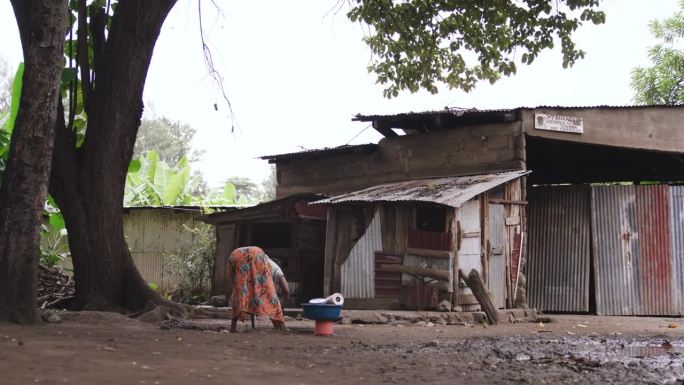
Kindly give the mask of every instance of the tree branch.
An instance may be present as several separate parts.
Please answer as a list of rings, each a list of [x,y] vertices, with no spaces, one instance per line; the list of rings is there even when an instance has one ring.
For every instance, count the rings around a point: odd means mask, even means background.
[[[90,11],[90,31],[93,47],[93,64],[92,62],[93,79],[97,79],[97,73],[102,67],[102,62],[104,54],[104,50],[106,41],[105,34],[106,22],[109,11],[109,2],[108,2],[106,11],[100,7],[91,6]]]
[[[91,82],[90,65],[88,53],[88,26],[87,21],[88,13],[88,9],[86,5],[86,0],[78,0],[78,16],[77,39],[77,49],[76,58],[77,66],[80,67],[80,71],[83,94],[83,101],[86,112],[89,112],[90,96],[92,91]],[[73,121],[72,113],[74,113],[75,109],[70,113],[69,122]]]

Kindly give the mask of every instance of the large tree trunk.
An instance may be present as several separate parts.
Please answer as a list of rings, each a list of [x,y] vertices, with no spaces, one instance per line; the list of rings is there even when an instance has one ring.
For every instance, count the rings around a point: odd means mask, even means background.
[[[45,201],[50,165],[61,75],[67,8],[67,0],[13,0],[12,3],[21,37],[25,66],[20,104],[14,127],[8,161],[0,191],[0,319],[21,323],[32,323],[36,321],[36,285],[42,209]]]
[[[104,310],[132,311],[141,310],[150,302],[162,302],[161,297],[147,286],[134,265],[123,234],[123,198],[126,174],[133,152],[135,140],[143,109],[142,93],[153,50],[162,25],[175,0],[149,0],[143,1],[119,0],[101,58],[97,57],[96,84],[86,105],[88,124],[84,143],[80,149],[75,148],[72,134],[62,125],[57,128],[50,189],[64,215],[68,231],[76,285],[76,308]]]

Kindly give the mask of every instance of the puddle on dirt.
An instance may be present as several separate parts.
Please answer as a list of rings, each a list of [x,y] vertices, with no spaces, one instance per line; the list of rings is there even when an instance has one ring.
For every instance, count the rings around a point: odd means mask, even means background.
[[[684,346],[674,346],[670,344],[661,344],[663,345],[649,346],[637,345],[625,346],[621,351],[616,352],[626,357],[638,358],[642,358],[662,356],[667,356],[667,357],[684,355]]]
[[[506,340],[486,341],[497,345],[492,350],[498,358],[505,362],[523,365],[540,365],[550,367],[565,367],[579,373],[602,373],[607,376],[618,375],[630,375],[629,379],[623,383],[655,384],[681,384],[684,377],[684,339],[678,338],[669,339],[661,338],[616,338],[600,336],[591,337],[525,338],[516,337]]]

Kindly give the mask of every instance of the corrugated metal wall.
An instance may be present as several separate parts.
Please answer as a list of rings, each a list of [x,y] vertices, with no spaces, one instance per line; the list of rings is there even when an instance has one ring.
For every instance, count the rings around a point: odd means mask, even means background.
[[[341,289],[346,298],[374,298],[374,267],[375,251],[382,251],[382,242],[379,210],[376,210],[375,214],[365,233],[357,242],[352,249],[348,258],[341,266]]]
[[[460,239],[460,248],[458,252],[458,266],[467,276],[472,269],[477,269],[480,273],[482,272],[481,247],[480,203],[479,198],[475,198],[462,205],[458,210],[458,218],[461,228]],[[462,296],[462,300],[470,302],[461,304],[464,311],[469,311],[478,310],[479,306],[476,301],[472,301],[472,292],[461,279],[459,281]]]
[[[641,287],[639,280],[639,257],[636,196],[634,186],[600,186],[592,188],[592,225],[595,280],[595,289],[597,313],[604,315],[626,315],[643,314]]]
[[[543,186],[531,188],[529,192],[529,252],[527,272],[528,294],[530,305],[541,310],[550,311],[585,312],[589,311],[590,235],[590,221],[589,190],[587,186]]]
[[[637,200],[637,213],[638,217],[637,228],[640,235],[639,240],[639,256],[644,314],[651,315],[669,315],[674,314],[671,280],[672,276],[672,262],[670,253],[669,208],[669,186],[660,185],[658,186],[636,186]]]
[[[680,274],[683,256],[676,251],[682,236],[681,222],[676,219],[682,206],[681,188],[663,185],[643,186],[600,186],[592,187],[594,214],[591,222],[594,229],[597,291],[597,313],[608,315],[673,315],[682,313],[680,302],[682,288]]]
[[[587,311],[584,295],[588,293],[589,271],[585,264],[590,258],[585,230],[591,228],[596,307],[596,313],[604,315],[678,315],[684,313],[684,215],[684,187],[661,185],[630,185],[626,186],[591,186],[590,192],[591,199],[586,199],[585,187],[571,186],[535,187],[530,190],[530,231],[528,275],[529,300],[532,306],[549,311]],[[589,201],[591,209],[590,224],[583,216]],[[582,288],[582,292],[568,291],[567,287]]]
[[[500,204],[489,204],[489,240],[490,244],[489,269],[489,274],[488,279],[489,289],[494,297],[494,304],[499,308],[505,307],[506,299],[506,287],[505,283],[506,277],[505,257],[504,252],[505,242],[504,238],[505,222],[504,206]]]
[[[135,264],[145,281],[149,283],[155,283],[162,292],[173,289],[177,281],[175,277],[167,272],[165,263],[169,254],[177,254],[191,245],[193,240],[193,234],[182,226],[193,228],[201,213],[196,211],[183,211],[168,209],[133,209],[124,215],[124,233]]]
[[[671,238],[671,255],[673,259],[673,264],[672,268],[673,276],[672,284],[673,290],[673,298],[676,314],[680,315],[684,313],[684,218],[684,186],[672,186],[670,189],[670,204]]]

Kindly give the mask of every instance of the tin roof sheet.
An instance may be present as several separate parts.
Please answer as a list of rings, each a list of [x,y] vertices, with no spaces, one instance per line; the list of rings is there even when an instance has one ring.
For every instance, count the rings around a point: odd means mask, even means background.
[[[479,175],[446,177],[438,178],[412,180],[383,184],[371,187],[358,191],[313,202],[313,204],[320,204],[324,203],[333,204],[356,202],[429,202],[458,208],[467,201],[481,193],[507,182],[530,173],[530,171],[519,170],[515,171]]]
[[[354,145],[343,145],[335,147],[318,149],[311,149],[295,152],[271,155],[266,155],[259,157],[259,159],[266,160],[273,164],[273,161],[284,161],[292,159],[297,159],[303,157],[309,157],[322,155],[323,156],[327,156],[335,154],[353,153],[364,152],[375,150],[378,144],[371,143],[366,144]]]
[[[470,115],[484,115],[500,113],[512,113],[522,110],[548,109],[567,110],[602,109],[614,110],[619,109],[670,108],[684,108],[684,104],[676,105],[597,105],[575,106],[548,105],[530,106],[520,106],[508,108],[494,108],[486,109],[455,107],[449,107],[439,110],[430,110],[414,112],[408,112],[392,114],[371,114],[367,115],[359,113],[352,118],[353,121],[359,121],[368,122],[366,121],[428,117],[438,115],[449,115],[459,117]]]

